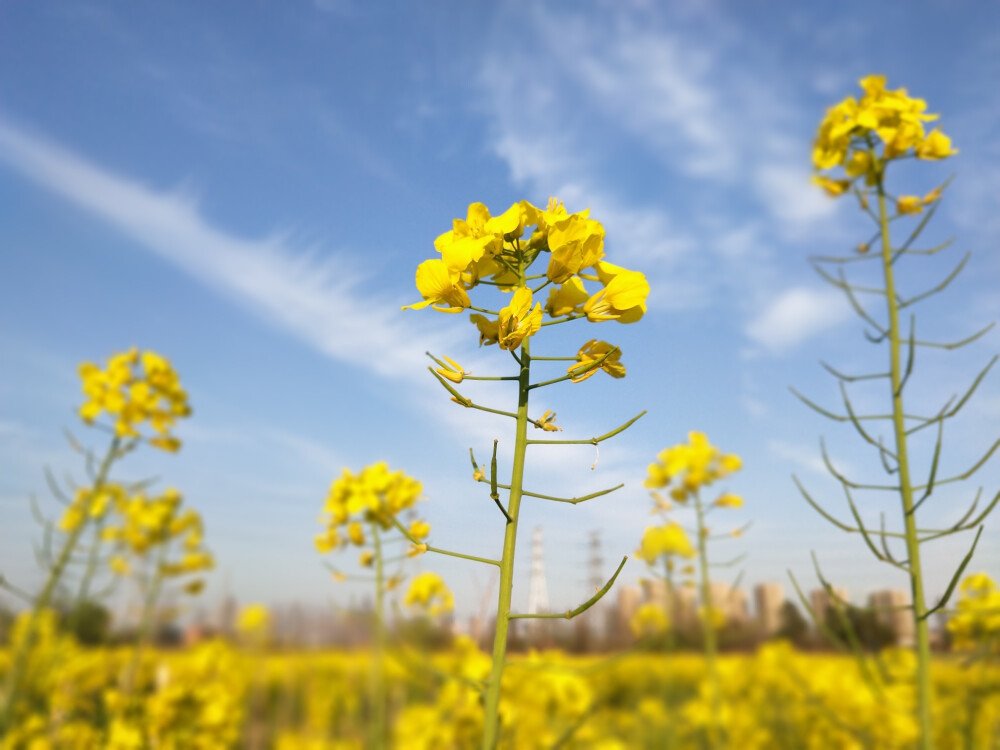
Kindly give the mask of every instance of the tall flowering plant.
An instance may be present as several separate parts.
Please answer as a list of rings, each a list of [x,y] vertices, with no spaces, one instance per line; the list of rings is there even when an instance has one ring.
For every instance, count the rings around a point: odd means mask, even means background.
[[[933,742],[928,619],[945,607],[978,542],[982,526],[939,602],[930,604],[925,594],[923,544],[979,525],[1000,499],[1000,493],[974,518],[979,497],[957,523],[946,529],[929,528],[919,522],[917,513],[938,487],[971,477],[1000,446],[999,439],[968,470],[947,478],[938,475],[945,424],[962,408],[998,357],[992,359],[960,398],[954,397],[928,417],[906,403],[917,351],[929,349],[954,349],[974,341],[992,326],[957,342],[928,341],[918,336],[915,317],[911,314],[908,325],[901,319],[906,309],[946,289],[968,260],[968,253],[939,284],[905,297],[896,278],[902,267],[917,257],[935,255],[949,248],[950,242],[926,249],[915,245],[939,205],[947,182],[921,196],[891,193],[888,173],[902,160],[938,161],[958,153],[940,127],[929,127],[939,116],[928,113],[925,101],[910,96],[906,89],[887,90],[885,76],[873,75],[860,80],[861,98],[849,97],[829,109],[820,126],[812,153],[816,182],[833,198],[850,193],[875,226],[873,235],[848,256],[814,257],[812,263],[823,278],[844,292],[852,308],[865,323],[868,341],[886,347],[886,367],[874,373],[845,374],[827,365],[826,369],[838,380],[844,411],[828,410],[801,396],[805,403],[830,419],[849,424],[874,451],[890,482],[883,485],[856,481],[837,468],[821,443],[824,463],[843,489],[853,519],[852,523],[840,521],[819,506],[796,478],[803,496],[828,520],[847,532],[860,534],[873,556],[907,575],[912,599],[906,607],[914,623],[916,663],[916,719],[920,728],[921,747],[929,748]],[[865,525],[854,498],[861,492],[890,492],[899,498],[899,527],[875,529]],[[883,382],[890,407],[877,414],[860,413],[848,394],[860,381]],[[910,456],[918,437],[936,433],[929,465],[920,467]],[[860,284],[845,272],[861,264],[875,266],[876,285]],[[902,244],[890,232],[916,220]],[[836,601],[835,591],[820,575],[825,586]],[[878,429],[885,424],[888,437]],[[876,304],[863,303],[872,296]],[[919,470],[925,478],[914,477]]]
[[[0,576],[0,584],[28,601],[30,608],[23,636],[15,653],[0,707],[0,735],[13,724],[29,655],[36,641],[41,613],[49,607],[79,548],[86,530],[94,529],[94,540],[87,557],[78,596],[80,602],[88,596],[90,583],[96,571],[104,521],[125,502],[129,488],[110,479],[112,465],[143,444],[172,453],[180,449],[181,441],[171,433],[178,420],[192,414],[187,395],[170,361],[155,352],[132,349],[111,356],[103,368],[90,361],[78,366],[85,400],[77,412],[84,423],[110,434],[108,449],[100,460],[74,442],[74,447],[85,454],[91,485],[77,489],[70,499],[52,482],[52,487],[66,506],[61,518],[55,523],[44,520],[46,534],[42,557],[48,572],[45,582],[37,596],[22,592]],[[57,552],[49,543],[57,539]]]
[[[396,588],[403,579],[400,562],[425,552],[427,547],[422,541],[430,532],[430,525],[420,519],[414,519],[407,528],[400,524],[397,516],[412,510],[423,494],[422,483],[401,471],[391,471],[385,463],[380,462],[365,467],[357,474],[346,468],[331,485],[320,521],[324,529],[314,540],[321,555],[352,546],[361,549],[358,561],[360,567],[372,571],[371,575],[353,576],[374,584],[375,594],[374,626],[375,630],[375,652],[372,664],[372,717],[370,725],[370,748],[384,747],[387,741],[385,668],[383,656],[387,647],[385,604],[386,593]],[[436,599],[432,606],[438,608],[450,601],[450,594],[438,577],[439,586],[435,588],[425,573],[418,586],[406,597],[409,605]],[[405,554],[387,555],[387,544],[409,539],[413,544]],[[341,581],[349,579],[339,568],[330,565],[334,578]],[[395,571],[387,575],[387,568],[395,564]]]
[[[663,564],[667,607],[671,605],[673,595],[673,561],[675,557],[698,559],[697,577],[701,601],[700,617],[707,670],[707,695],[710,708],[706,731],[708,746],[720,746],[721,687],[717,663],[717,634],[725,619],[725,603],[714,598],[710,586],[708,543],[711,538],[739,536],[746,527],[737,528],[726,534],[713,534],[708,522],[709,515],[720,509],[743,507],[743,497],[729,492],[721,492],[710,504],[703,499],[702,490],[738,471],[743,466],[740,457],[735,454],[725,454],[710,443],[704,433],[691,431],[687,442],[664,449],[649,466],[645,486],[651,489],[656,505],[653,511],[664,517],[665,524],[646,528],[638,554],[652,567],[659,562]],[[679,507],[692,507],[695,517],[694,535],[697,545],[692,545],[685,527],[668,516]],[[737,557],[720,565],[734,566],[742,557]],[[662,495],[659,490],[666,490],[667,496]]]
[[[528,439],[528,425],[548,433],[561,430],[552,411],[532,415],[529,396],[535,389],[563,383],[581,383],[602,370],[615,379],[626,376],[619,347],[595,338],[585,341],[574,356],[539,356],[531,352],[533,340],[547,327],[576,321],[634,323],[645,314],[649,286],[643,274],[611,264],[604,257],[605,228],[585,211],[571,214],[554,198],[543,210],[523,200],[496,217],[481,203],[470,204],[465,220],[456,219],[451,229],[434,240],[438,256],[418,265],[415,284],[423,299],[403,309],[431,309],[451,315],[471,311],[469,317],[483,346],[495,345],[509,354],[516,368],[514,375],[487,377],[470,375],[454,359],[432,357],[438,366],[428,368],[458,405],[511,418],[514,422],[514,449],[509,483],[499,481],[496,440],[488,474],[472,459],[475,480],[490,487],[489,495],[499,509],[504,529],[502,552],[498,559],[466,555],[427,545],[425,549],[498,567],[500,575],[492,669],[484,690],[485,726],[482,747],[493,748],[498,743],[501,729],[500,699],[509,625],[513,619],[531,617],[574,617],[589,608],[609,590],[626,559],[603,588],[581,606],[562,614],[524,614],[511,612],[515,545],[522,498],[527,497],[574,504],[609,493],[617,487],[574,498],[551,496],[525,490],[523,480],[528,446],[599,444],[628,428],[641,414],[603,435],[585,439]],[[502,380],[516,382],[518,391],[516,412],[477,404],[455,388],[465,380]],[[564,375],[541,381],[532,378],[534,362],[560,361],[569,363]],[[470,291],[484,295],[488,287],[500,293],[503,304],[490,307],[473,304]],[[547,289],[544,305],[537,297]]]

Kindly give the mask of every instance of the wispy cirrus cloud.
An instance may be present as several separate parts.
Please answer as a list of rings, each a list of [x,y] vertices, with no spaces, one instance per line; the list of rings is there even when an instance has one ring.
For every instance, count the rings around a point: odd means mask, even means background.
[[[364,289],[364,275],[349,272],[350,263],[343,257],[317,258],[310,247],[297,247],[290,235],[277,235],[256,239],[242,238],[213,224],[203,216],[196,201],[183,193],[162,191],[103,168],[62,147],[0,119],[0,160],[33,182],[58,195],[135,240],[143,248],[180,267],[196,279],[331,358],[389,378],[422,378],[424,348],[434,348],[438,340],[432,329],[399,319],[397,300],[381,299]],[[355,313],[363,307],[364,317]]]
[[[616,257],[645,271],[658,292],[650,306],[686,309],[711,306],[723,294],[739,289],[743,304],[753,305],[771,296],[783,273],[772,261],[780,245],[799,240],[833,215],[836,206],[809,185],[808,137],[802,134],[798,101],[782,84],[783,74],[724,13],[699,12],[697,8],[654,8],[623,5],[597,13],[551,12],[516,6],[519,36],[485,53],[480,79],[484,108],[489,116],[493,151],[507,164],[513,181],[539,195],[557,194],[573,207],[590,206],[607,227]],[[751,252],[731,253],[736,236],[753,237]]]

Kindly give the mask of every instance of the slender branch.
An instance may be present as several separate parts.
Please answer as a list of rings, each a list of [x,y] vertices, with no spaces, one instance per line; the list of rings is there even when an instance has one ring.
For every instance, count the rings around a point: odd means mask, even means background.
[[[626,422],[617,428],[601,436],[588,439],[578,440],[527,440],[527,444],[567,445],[568,444],[592,444],[596,445],[620,433],[626,429],[647,413],[645,409],[641,413]]]
[[[938,432],[927,484],[923,494],[914,504],[910,512],[915,513],[918,508],[929,498],[933,491],[942,446],[943,430],[943,420],[938,423]]]
[[[991,330],[997,323],[992,322],[979,331],[968,337],[959,341],[950,343],[946,343],[923,341],[916,341],[915,345],[949,350],[953,350],[964,346],[977,340]]]
[[[850,510],[857,524],[862,537],[872,553],[874,554],[877,559],[884,562],[886,559],[875,546],[868,534],[858,511],[854,503],[849,489],[844,485],[844,490]]]
[[[1000,445],[1000,439],[997,439],[983,457],[965,472],[936,482],[939,485],[947,484],[966,479],[973,475],[992,455]],[[928,485],[915,485],[912,490],[922,490],[928,487]]]
[[[619,485],[583,496],[571,498],[567,498],[536,493],[528,491],[522,491],[522,495],[550,501],[562,502],[576,505],[585,501],[608,494],[624,487],[625,483],[620,483]],[[509,485],[497,484],[498,489],[510,489]],[[483,479],[478,481],[484,482],[487,480]]]
[[[918,614],[918,619],[926,620],[930,615],[939,610],[946,605],[952,594],[962,574],[971,560],[983,530],[984,526],[980,526],[969,551],[963,559],[960,565],[953,576],[948,586],[939,603],[922,614]]]
[[[953,270],[941,283],[934,287],[906,300],[899,299],[898,305],[900,309],[904,308],[942,291],[954,280],[964,267],[971,256],[971,252],[967,252],[963,258]]]
[[[839,379],[848,382],[853,382],[857,381],[890,377],[890,373],[888,372],[855,376],[844,375],[822,360],[819,363],[823,368]]]
[[[416,545],[421,547],[425,547],[427,551],[467,560],[493,565],[500,567],[500,561],[492,559],[468,555],[440,548],[434,547],[421,541],[412,535],[395,517],[390,515],[388,517],[392,524],[409,540]]]
[[[595,595],[579,606],[575,609],[567,611],[561,614],[509,614],[509,619],[571,619],[581,614],[596,604],[610,590],[628,559],[628,556],[624,556],[616,571],[600,590],[596,591]]]

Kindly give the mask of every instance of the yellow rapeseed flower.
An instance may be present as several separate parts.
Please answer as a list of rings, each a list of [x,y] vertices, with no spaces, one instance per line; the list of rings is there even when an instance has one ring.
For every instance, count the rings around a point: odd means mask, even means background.
[[[677,522],[671,521],[661,526],[649,527],[644,532],[640,547],[636,552],[637,556],[651,564],[662,556],[678,556],[686,558],[694,558],[697,552],[690,541],[686,532]]]
[[[429,305],[440,312],[460,313],[471,305],[467,292],[459,283],[459,275],[451,271],[445,261],[440,259],[429,259],[418,265],[415,279],[418,290],[423,298],[421,302],[401,307],[404,309],[421,309]]]
[[[178,418],[187,417],[191,412],[186,393],[182,387],[177,374],[167,359],[151,351],[140,352],[133,348],[109,358],[106,369],[102,369],[91,362],[84,362],[78,367],[86,400],[79,410],[80,417],[89,425],[105,413],[113,420],[115,433],[120,437],[143,438],[155,447],[173,452],[179,449],[180,441],[168,433]],[[154,432],[153,436],[144,436],[139,429],[147,421]]]
[[[404,599],[404,606],[423,609],[431,616],[452,610],[454,605],[454,597],[440,576],[432,572],[424,572],[414,578]]]
[[[609,263],[600,262],[595,266],[600,280],[604,288],[590,297],[582,308],[591,322],[615,320],[621,323],[632,323],[640,320],[646,310],[646,302],[650,289],[648,282],[642,273],[628,270]]]
[[[595,374],[599,370],[603,370],[615,379],[625,378],[626,372],[624,365],[620,363],[621,351],[617,347],[607,342],[591,339],[580,348],[577,355],[578,362],[572,365],[567,369],[567,373],[572,376],[571,381],[575,383],[581,382]],[[594,364],[601,359],[600,365]]]
[[[630,626],[634,635],[638,638],[657,636],[667,631],[669,625],[669,621],[663,607],[651,602],[646,602],[637,609],[630,622]]]
[[[924,205],[921,199],[916,196],[902,196],[897,199],[897,210],[899,214],[918,214],[922,212]]]
[[[555,411],[547,410],[543,414],[538,420],[535,420],[535,427],[547,431],[561,431],[562,427],[557,426],[554,424],[556,417]]]
[[[559,286],[551,289],[544,309],[552,318],[577,313],[588,299],[589,295],[579,277],[574,276]]]
[[[548,232],[548,245],[551,256],[546,274],[549,280],[558,284],[564,283],[584,269],[593,266],[604,257],[603,247],[605,232],[604,227],[598,222],[588,217],[589,211],[567,215],[553,223]]]
[[[470,315],[470,320],[476,325],[480,335],[479,346],[494,344],[498,342],[499,334],[499,321],[495,320],[492,321],[480,314],[474,313]]]
[[[460,365],[450,358],[446,356],[444,358],[446,364],[439,368],[435,368],[436,372],[448,380],[457,384],[462,382],[466,373]]]
[[[524,339],[534,334],[540,329],[542,318],[541,304],[537,302],[532,310],[532,291],[526,287],[520,287],[515,291],[509,304],[500,310],[498,321],[498,344],[501,349],[514,350],[520,346]]]

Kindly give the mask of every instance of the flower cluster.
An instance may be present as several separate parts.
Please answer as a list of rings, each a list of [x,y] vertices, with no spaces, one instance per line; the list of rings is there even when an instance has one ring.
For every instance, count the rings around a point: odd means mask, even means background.
[[[91,487],[81,487],[76,489],[72,500],[65,510],[59,522],[59,527],[62,532],[73,533],[89,520],[96,520],[104,518],[108,512],[109,508],[121,506],[127,497],[127,493],[123,485],[112,483],[104,483],[97,488]]]
[[[323,508],[323,516],[320,521],[327,528],[314,539],[317,549],[322,555],[349,543],[362,548],[368,541],[362,522],[378,524],[383,529],[389,528],[397,515],[415,505],[422,495],[422,484],[401,471],[391,471],[383,461],[365,467],[358,475],[345,468],[342,476],[333,482]],[[430,525],[417,519],[410,526],[410,534],[418,540],[429,536]],[[372,552],[365,550],[360,558],[363,565],[371,565],[373,558]]]
[[[719,449],[711,445],[704,433],[693,431],[689,433],[689,441],[666,449],[657,454],[658,461],[649,465],[645,486],[651,489],[665,488],[671,485],[670,495],[673,500],[683,503],[702,487],[706,486],[739,470],[743,464],[736,454],[722,454]],[[743,501],[736,495],[724,494],[714,504],[724,507],[740,507]]]
[[[645,531],[639,548],[636,552],[636,556],[644,560],[651,565],[658,559],[662,557],[669,559],[673,557],[694,558],[697,554],[684,528],[675,521],[669,521],[663,525],[648,527]]]
[[[181,541],[181,555],[171,560],[163,555],[156,574],[167,577],[176,577],[212,569],[214,565],[214,557],[203,548],[203,524],[199,513],[192,509],[182,509],[182,495],[175,489],[169,488],[158,496],[148,497],[143,493],[129,496],[123,491],[114,493],[114,511],[119,520],[116,524],[103,529],[101,533],[102,540],[115,545],[118,553],[112,557],[110,563],[113,570],[120,575],[128,574],[130,569],[128,558],[145,558],[153,549],[166,550],[176,539]],[[201,590],[202,581],[195,581],[186,587],[190,594]]]
[[[1000,652],[1000,591],[992,579],[985,573],[979,573],[966,577],[960,585],[961,597],[956,606],[957,612],[948,623],[948,630],[952,634],[956,648],[965,649],[977,647],[984,647],[995,652]]]
[[[442,578],[433,572],[425,572],[416,576],[412,581],[403,603],[409,607],[422,609],[432,616],[452,611],[454,604],[454,597]]]
[[[937,119],[937,115],[925,113],[926,104],[923,100],[910,97],[906,89],[886,90],[885,76],[871,75],[859,81],[864,93],[860,101],[851,96],[830,108],[821,124],[813,148],[813,166],[819,172],[843,167],[847,179],[835,179],[818,175],[813,179],[832,196],[844,194],[856,179],[863,177],[866,185],[872,186],[878,181],[887,161],[909,156],[925,160],[940,160],[956,154],[948,137],[936,127],[927,133],[923,124]],[[931,193],[922,200],[908,195],[903,205],[915,212],[917,202],[924,205],[935,200],[939,193]],[[880,142],[883,146],[880,153],[877,147]]]
[[[79,368],[83,392],[88,400],[80,407],[79,414],[88,425],[105,412],[113,419],[115,434],[121,437],[143,438],[138,429],[144,422],[148,422],[155,434],[146,438],[151,445],[169,451],[177,451],[182,443],[169,433],[178,418],[190,416],[191,412],[186,393],[180,384],[179,377],[167,359],[151,351],[140,352],[134,348],[110,357],[105,370],[90,362],[83,362]]]
[[[500,310],[470,314],[470,320],[477,328],[480,346],[496,344],[499,348],[514,351],[540,330],[545,314],[555,322],[586,317],[590,322],[616,321],[622,323],[634,323],[645,314],[649,286],[643,274],[604,261],[604,226],[589,217],[589,211],[569,214],[562,203],[553,198],[544,210],[522,200],[495,218],[482,203],[471,203],[465,220],[454,219],[453,228],[434,240],[440,257],[424,261],[417,267],[416,286],[423,299],[402,309],[420,309],[430,306],[441,312],[458,313],[473,307],[468,291],[482,283],[513,294]],[[581,348],[577,363],[568,369],[574,383],[580,382],[600,369],[617,378],[625,376],[619,350],[605,341],[591,340]],[[461,381],[462,369],[449,359],[449,367],[437,371],[453,382]],[[549,260],[545,274],[527,275],[528,268],[545,253]],[[535,293],[551,285],[545,305],[535,299]],[[584,282],[600,287],[589,292]],[[525,282],[539,280],[534,289]]]

